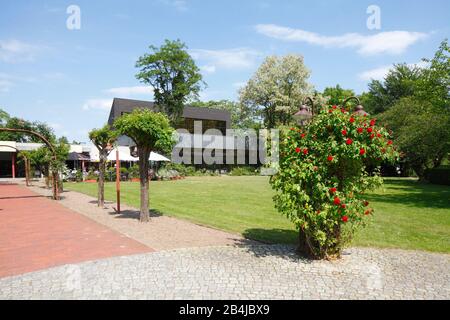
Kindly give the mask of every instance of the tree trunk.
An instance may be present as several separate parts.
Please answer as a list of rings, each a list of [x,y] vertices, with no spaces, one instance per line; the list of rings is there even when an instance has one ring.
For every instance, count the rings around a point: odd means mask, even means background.
[[[99,170],[98,187],[98,207],[104,207],[104,183],[106,167],[106,159],[107,155],[103,152],[100,152]]]
[[[147,147],[142,147],[138,146],[139,163],[140,183],[140,222],[148,222],[149,220],[149,177],[148,173],[149,169],[149,158],[151,150]]]

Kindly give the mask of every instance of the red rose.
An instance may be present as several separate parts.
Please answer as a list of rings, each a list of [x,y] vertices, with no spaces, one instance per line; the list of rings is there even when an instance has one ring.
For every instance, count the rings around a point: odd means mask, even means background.
[[[353,140],[349,138],[349,139],[346,140],[346,144],[349,145],[351,145],[353,142]]]
[[[332,113],[334,111],[331,109],[327,112]]]
[[[342,219],[342,220],[345,224],[348,220],[348,217],[347,216],[343,216]]]
[[[342,135],[345,135],[343,136],[347,135],[347,131],[345,129],[341,131]]]
[[[307,135],[304,133],[303,133],[301,134],[301,138],[303,138]]]
[[[352,117],[349,119],[350,123],[352,123],[356,120]]]
[[[345,209],[346,208],[346,204],[342,204],[341,207],[341,208]]]
[[[332,109],[337,109],[337,107],[338,106],[334,105],[333,104]]]
[[[375,136],[376,135],[372,133],[370,136],[370,139],[373,139]]]
[[[370,126],[368,129],[367,127],[367,132],[370,133],[372,133],[373,130]]]
[[[298,146],[295,150],[296,153],[299,153],[301,150]]]
[[[365,215],[369,215],[370,214],[370,210],[366,210],[364,213]]]
[[[392,140],[389,140],[387,143],[387,145],[391,145],[392,144]]]
[[[373,119],[370,121],[370,126],[374,126],[376,121],[377,120]]]
[[[364,148],[361,148],[359,153],[360,155],[364,155],[366,151],[365,150]]]
[[[380,138],[383,136],[379,133],[377,133],[377,137]]]
[[[333,187],[329,189],[330,193],[332,193],[332,194],[336,192],[338,190],[334,187]]]
[[[366,208],[369,204],[370,203],[366,200],[365,202],[364,200],[364,206],[366,206]]]
[[[357,131],[358,133],[362,133],[363,132],[363,128],[358,128]]]
[[[319,210],[317,210],[317,214],[320,214],[322,212]]]
[[[334,202],[335,205],[340,205],[340,199],[337,197],[335,197],[333,202]]]
[[[333,155],[332,157],[331,155],[327,157],[327,160],[331,162],[333,159]]]
[[[308,153],[308,149],[305,148],[303,151],[303,152],[306,156]]]

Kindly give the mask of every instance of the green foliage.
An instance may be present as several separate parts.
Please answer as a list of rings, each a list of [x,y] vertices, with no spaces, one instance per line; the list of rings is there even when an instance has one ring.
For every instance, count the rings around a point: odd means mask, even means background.
[[[131,179],[135,178],[139,178],[139,169],[138,165],[134,164],[128,169],[129,178]]]
[[[365,167],[377,167],[384,161],[388,162],[396,159],[398,155],[394,149],[388,131],[382,127],[377,126],[375,120],[352,115],[346,111],[335,108],[328,108],[315,117],[310,125],[303,129],[292,128],[283,134],[280,145],[280,165],[278,173],[271,178],[272,187],[277,191],[274,200],[276,208],[293,222],[304,238],[303,251],[316,258],[339,256],[342,248],[351,238],[357,227],[364,225],[366,216],[372,213],[364,199],[364,192],[380,186],[382,181],[376,171],[370,176]]]
[[[8,113],[2,109],[0,107],[0,127],[4,126],[4,124],[5,126],[10,117]]]
[[[118,136],[118,132],[112,129],[109,125],[105,125],[105,126],[99,129],[92,129],[89,133],[89,138],[99,151],[101,153],[105,153],[106,157],[111,149],[112,145],[116,142]]]
[[[9,117],[4,111],[1,119],[0,120],[1,126],[6,128],[19,129],[24,129],[33,131],[39,133],[51,142],[56,142],[56,137],[53,132],[53,129],[46,124],[41,122],[32,122],[24,120],[20,118],[14,117]],[[37,136],[25,134],[20,132],[0,132],[0,141],[32,142],[39,143],[44,142],[39,138]]]
[[[282,57],[272,56],[268,56],[253,76],[248,82],[245,87],[240,90],[240,103],[253,113],[255,118],[262,118],[266,127],[270,129],[280,124],[286,124],[292,121],[292,114],[297,111],[305,96],[311,92],[312,87],[307,81],[311,72],[304,66],[303,56],[290,54]]]
[[[152,86],[156,103],[169,117],[173,124],[181,117],[183,111],[184,105],[189,99],[197,98],[202,85],[202,77],[199,69],[190,55],[188,54],[186,45],[178,40],[175,41],[165,40],[165,44],[160,47],[150,46],[151,53],[141,56],[136,63],[136,67],[140,68],[140,72],[135,77],[142,82]]]
[[[164,114],[151,111],[147,109],[135,109],[132,113],[126,114],[120,117],[115,121],[114,125],[120,133],[128,136],[134,141],[138,148],[147,148],[151,151],[171,152],[174,143],[172,135],[174,131],[170,125],[169,120]]]
[[[323,92],[323,96],[327,98],[326,104],[329,105],[341,105],[346,98],[350,97],[355,95],[354,91],[350,89],[344,89],[338,84],[334,87],[329,87],[325,88]],[[348,105],[350,106],[350,101]]]
[[[385,124],[393,131],[398,146],[401,151],[405,161],[412,167],[420,179],[425,179],[425,170],[438,166],[450,151],[450,110],[441,108],[434,106],[428,101],[421,101],[417,98],[411,97],[401,99],[392,107],[380,117]]]
[[[230,173],[231,176],[246,176],[257,175],[259,174],[259,170],[257,168],[246,166],[233,167]]]

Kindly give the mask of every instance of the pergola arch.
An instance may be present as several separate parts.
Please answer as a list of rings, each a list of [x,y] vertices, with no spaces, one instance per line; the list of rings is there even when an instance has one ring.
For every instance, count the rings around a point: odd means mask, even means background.
[[[26,129],[6,128],[0,128],[0,133],[1,131],[8,132],[17,132],[24,133],[30,135],[36,136],[37,137],[45,143],[49,148],[52,153],[53,157],[53,160],[56,161],[57,160],[57,156],[56,151],[52,143],[40,133],[30,130]],[[59,200],[58,179],[58,173],[56,170],[52,170],[52,176],[53,184],[52,182],[53,195],[53,199],[55,200]]]

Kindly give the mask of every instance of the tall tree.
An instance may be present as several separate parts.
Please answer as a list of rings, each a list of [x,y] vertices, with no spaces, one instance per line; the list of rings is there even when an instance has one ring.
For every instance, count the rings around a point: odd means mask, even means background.
[[[116,142],[118,135],[117,131],[113,130],[107,124],[105,126],[99,129],[94,129],[89,132],[89,138],[98,150],[99,152],[99,168],[98,191],[98,207],[104,207],[104,186],[106,167],[107,158],[113,147],[113,144]]]
[[[325,88],[323,92],[323,96],[327,98],[327,104],[330,105],[341,105],[343,101],[347,98],[351,96],[355,96],[355,94],[353,90],[349,89],[344,89],[338,84],[334,87],[329,87]]]
[[[174,142],[172,137],[174,130],[170,125],[169,119],[164,114],[153,112],[147,109],[135,109],[132,113],[126,114],[120,117],[115,121],[114,126],[119,132],[131,138],[136,145],[138,153],[139,159],[140,189],[140,222],[149,222],[149,158],[151,151],[155,151],[170,152]]]
[[[362,101],[367,111],[372,114],[376,114],[384,112],[394,105],[399,99],[414,95],[418,89],[419,81],[423,73],[423,68],[416,66],[412,66],[405,64],[396,64],[388,73],[384,79],[384,81],[376,80],[372,80],[369,84],[369,89],[368,93],[363,95]]]
[[[196,98],[203,85],[202,76],[192,57],[188,54],[186,45],[179,40],[173,41],[165,40],[165,44],[158,48],[152,45],[149,48],[151,53],[145,54],[137,60],[136,67],[141,69],[135,77],[142,82],[151,86],[153,90],[156,104],[168,115],[171,122],[175,124],[182,115],[184,105],[189,99]]]
[[[421,100],[415,97],[407,97],[401,99],[387,111],[380,116],[381,120],[388,125],[393,132],[396,143],[403,154],[404,159],[422,181],[426,179],[426,170],[440,165],[445,156],[450,152],[450,111],[434,106],[431,102]]]
[[[0,127],[6,125],[6,124],[10,117],[8,113],[2,109],[0,107]]]
[[[290,54],[282,57],[274,56],[268,56],[253,76],[247,83],[245,87],[240,90],[240,102],[254,111],[254,113],[262,118],[267,128],[272,128],[279,124],[288,124],[292,119],[292,114],[298,109],[306,95],[312,91],[312,87],[307,81],[311,72],[305,67],[302,55]]]

